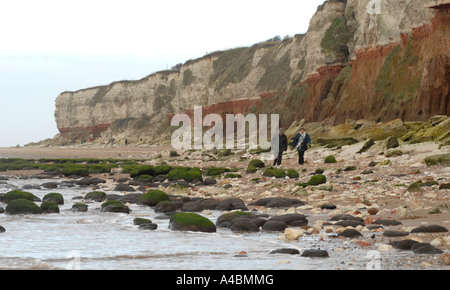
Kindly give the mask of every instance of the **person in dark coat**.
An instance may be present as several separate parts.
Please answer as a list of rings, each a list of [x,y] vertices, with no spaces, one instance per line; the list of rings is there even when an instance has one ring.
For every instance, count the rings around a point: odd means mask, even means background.
[[[280,166],[282,162],[282,156],[283,152],[287,151],[288,147],[288,143],[286,135],[284,134],[284,130],[281,128],[280,127],[279,134],[279,149],[277,158],[274,161],[273,166],[277,165]]]
[[[296,136],[291,146],[297,149],[299,153],[299,164],[302,165],[304,164],[304,154],[308,149],[311,145],[311,140],[310,135],[306,133],[304,128],[301,128],[299,133]]]

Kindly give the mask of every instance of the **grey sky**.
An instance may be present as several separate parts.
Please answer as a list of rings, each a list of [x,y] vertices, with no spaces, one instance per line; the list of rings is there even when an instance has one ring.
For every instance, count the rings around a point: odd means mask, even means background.
[[[294,35],[307,32],[310,19],[324,0],[295,1],[291,0],[268,1],[264,0],[254,1],[169,0],[165,1],[131,0],[79,0],[75,1],[45,0],[16,0],[3,2],[0,12],[1,41],[0,50],[0,97],[2,112],[0,116],[0,147],[20,145],[53,137],[58,133],[54,119],[55,99],[62,91],[72,91],[94,86],[108,84],[114,81],[140,79],[150,74],[202,56],[209,52],[254,44],[276,36]]]

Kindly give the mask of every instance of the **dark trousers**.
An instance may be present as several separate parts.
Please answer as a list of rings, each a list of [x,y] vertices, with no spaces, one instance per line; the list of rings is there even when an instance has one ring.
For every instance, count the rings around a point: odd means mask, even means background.
[[[283,152],[281,151],[280,151],[278,156],[274,161],[273,166],[277,165],[281,165],[282,161],[282,156]]]
[[[299,152],[299,164],[302,165],[304,164],[304,153],[306,152],[301,150],[297,152]]]

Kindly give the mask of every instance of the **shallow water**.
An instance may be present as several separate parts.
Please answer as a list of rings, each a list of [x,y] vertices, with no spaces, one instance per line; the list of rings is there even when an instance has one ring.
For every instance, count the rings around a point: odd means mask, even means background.
[[[387,259],[382,252],[374,256],[370,250],[354,246],[350,242],[329,238],[320,241],[318,236],[306,236],[295,242],[288,242],[280,238],[280,233],[253,233],[237,234],[225,229],[218,229],[217,233],[176,232],[168,229],[168,219],[155,219],[160,215],[147,206],[130,205],[131,214],[99,212],[101,203],[93,202],[89,204],[88,213],[74,213],[69,210],[76,201],[71,198],[86,194],[90,189],[76,187],[48,190],[27,190],[42,199],[49,192],[59,192],[64,196],[65,204],[60,206],[60,214],[25,215],[15,216],[0,214],[0,223],[7,231],[0,234],[0,269],[94,269],[98,270],[109,269],[132,270],[136,269],[161,270],[268,270],[335,269],[404,268],[403,260],[410,260],[414,256],[406,252],[391,252]],[[323,259],[304,258],[299,255],[269,254],[273,250],[282,248],[296,248],[301,252],[305,249],[326,249],[331,257]],[[140,230],[132,223],[135,217],[148,218],[159,225],[156,231]],[[21,188],[24,184],[40,184],[53,180],[11,179],[7,183]],[[214,222],[223,212],[213,211],[209,218]],[[5,193],[12,189],[0,184],[0,193]],[[242,251],[248,252],[243,256],[237,254]],[[413,263],[410,268],[419,267]],[[0,203],[5,209],[7,205]],[[106,192],[110,194],[119,192]]]

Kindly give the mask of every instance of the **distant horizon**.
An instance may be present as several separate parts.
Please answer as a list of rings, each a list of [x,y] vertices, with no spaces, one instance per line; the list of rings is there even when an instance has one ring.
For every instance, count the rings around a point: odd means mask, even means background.
[[[33,1],[29,0],[19,0],[5,3],[0,18],[0,25],[6,28],[0,50],[0,94],[4,111],[0,116],[1,130],[0,147],[15,147],[52,138],[59,133],[54,117],[55,101],[60,93],[107,85],[119,81],[135,81],[193,59],[200,58],[208,53],[253,45],[276,36],[285,37],[307,32],[311,18],[325,0],[315,0],[305,3],[289,0],[278,1],[275,7],[271,1],[246,2],[232,1],[220,3],[202,0],[188,2],[176,0],[161,2],[136,0],[126,1],[80,1],[68,3],[54,0]]]

